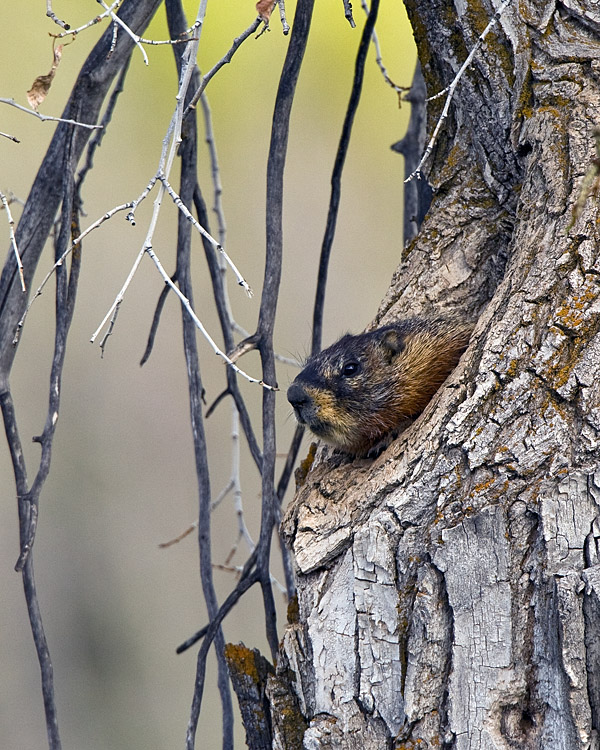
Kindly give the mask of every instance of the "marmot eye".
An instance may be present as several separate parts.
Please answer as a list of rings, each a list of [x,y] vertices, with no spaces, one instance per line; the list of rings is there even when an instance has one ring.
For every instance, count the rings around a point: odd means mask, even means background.
[[[345,364],[342,370],[342,375],[345,377],[352,377],[359,373],[359,364],[356,362],[349,362]]]

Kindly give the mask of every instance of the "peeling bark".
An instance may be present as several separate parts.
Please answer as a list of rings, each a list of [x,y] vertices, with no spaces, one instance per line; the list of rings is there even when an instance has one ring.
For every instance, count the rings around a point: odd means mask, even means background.
[[[527,0],[509,5],[460,83],[427,176],[435,191],[429,213],[396,273],[373,326],[411,314],[444,313],[478,321],[468,352],[421,416],[376,460],[355,459],[321,446],[284,519],[282,528],[295,558],[298,587],[298,618],[285,630],[279,662],[286,665],[290,697],[308,725],[301,743],[278,738],[277,748],[455,748],[460,750],[598,748],[600,725],[600,460],[600,266],[597,198],[590,198],[572,230],[566,232],[584,175],[594,157],[593,129],[600,113],[600,16],[591,2],[542,3]],[[407,2],[429,96],[448,85],[496,9],[491,2]],[[428,132],[433,131],[444,98],[430,102]],[[277,726],[277,706],[271,701],[273,724]]]

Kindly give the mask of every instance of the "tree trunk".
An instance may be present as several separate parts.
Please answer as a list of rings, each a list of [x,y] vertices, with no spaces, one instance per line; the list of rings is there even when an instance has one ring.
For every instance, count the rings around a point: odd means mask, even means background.
[[[303,748],[542,748],[546,750],[598,747],[600,716],[600,563],[599,559],[600,281],[596,197],[590,197],[572,229],[568,229],[584,176],[595,156],[593,130],[600,113],[600,16],[591,0],[558,4],[523,0],[508,5],[459,83],[426,173],[435,191],[430,212],[397,271],[373,326],[387,323],[407,315],[439,313],[477,321],[469,350],[422,415],[377,460],[352,459],[321,445],[283,523],[297,565],[298,609],[284,633],[276,675],[269,687],[275,748],[300,747],[297,728],[306,721]],[[429,96],[449,85],[499,5],[406,0]],[[444,96],[429,103],[428,132],[432,132],[444,105]]]

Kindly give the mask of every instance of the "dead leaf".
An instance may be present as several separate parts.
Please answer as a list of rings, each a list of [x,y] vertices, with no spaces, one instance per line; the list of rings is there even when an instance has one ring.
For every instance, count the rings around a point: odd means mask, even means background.
[[[256,5],[256,9],[260,17],[263,21],[268,22],[276,3],[274,0],[259,0]]]
[[[47,95],[55,75],[57,68],[62,56],[63,45],[58,45],[53,51],[53,64],[48,74],[39,76],[35,79],[31,88],[27,93],[27,97],[30,105],[36,111]]]

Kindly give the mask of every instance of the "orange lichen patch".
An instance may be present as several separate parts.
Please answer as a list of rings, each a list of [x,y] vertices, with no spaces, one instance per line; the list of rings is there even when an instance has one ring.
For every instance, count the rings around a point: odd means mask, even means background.
[[[564,325],[570,328],[575,328],[579,326],[583,321],[583,316],[572,310],[567,306],[563,306],[556,312],[557,316]]]
[[[475,485],[469,495],[469,498],[475,498],[475,496],[484,493],[486,493],[488,500],[498,500],[507,494],[509,483],[507,479],[498,476],[494,476]],[[465,514],[469,515],[474,509],[470,506],[465,507]]]
[[[420,738],[412,740],[403,741],[394,745],[395,750],[424,750],[429,747],[440,747],[439,737],[434,738],[430,738],[429,741]]]
[[[587,308],[591,304],[597,299],[599,294],[598,285],[594,283],[588,282],[583,290],[578,294],[573,294],[571,298],[563,303],[556,314],[562,324],[570,328],[577,328],[584,320],[584,315],[582,314]]]
[[[517,374],[518,368],[518,361],[515,359],[510,362],[505,374],[509,377],[513,377]]]
[[[224,653],[230,669],[234,669],[238,672],[247,675],[253,682],[258,683],[260,679],[256,663],[256,652],[248,648],[242,643],[237,644],[227,643],[225,646]]]
[[[485,491],[491,487],[496,481],[496,477],[492,477],[488,480],[480,483],[474,486],[471,496]]]

